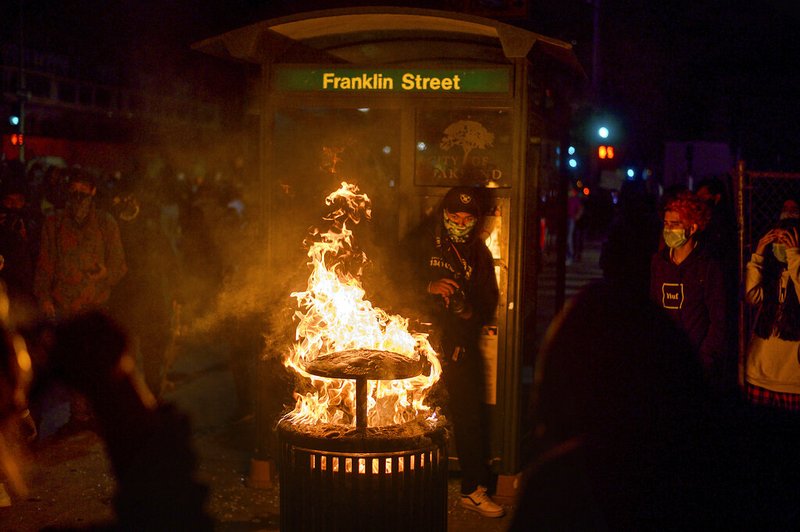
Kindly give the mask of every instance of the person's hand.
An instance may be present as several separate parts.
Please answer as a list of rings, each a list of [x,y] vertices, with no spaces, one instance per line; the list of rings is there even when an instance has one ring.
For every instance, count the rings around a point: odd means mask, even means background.
[[[763,256],[767,245],[780,240],[781,235],[784,231],[780,229],[770,229],[758,242],[757,247],[755,253]]]
[[[428,293],[443,296],[446,305],[449,305],[450,297],[455,291],[459,289],[459,285],[455,280],[447,278],[442,278],[428,284]]]
[[[780,236],[779,241],[784,244],[788,248],[798,248],[798,234],[797,229],[793,228],[790,230],[784,230]]]

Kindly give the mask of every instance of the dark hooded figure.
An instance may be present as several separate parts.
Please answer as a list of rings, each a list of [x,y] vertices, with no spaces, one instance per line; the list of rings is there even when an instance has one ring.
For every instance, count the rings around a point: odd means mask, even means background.
[[[103,441],[110,468],[116,480],[116,491],[110,503],[114,512],[114,521],[93,523],[91,515],[81,516],[86,524],[78,527],[68,524],[47,526],[42,530],[63,532],[72,531],[170,531],[177,530],[210,531],[215,527],[205,508],[209,489],[196,480],[197,458],[193,449],[189,418],[172,405],[157,405],[148,394],[142,393],[139,379],[127,349],[127,337],[119,325],[101,312],[89,312],[55,323],[43,323],[24,338],[6,327],[5,319],[0,317],[0,456],[0,479],[8,480],[14,498],[26,496],[26,483],[16,450],[24,448],[25,442],[18,440],[27,433],[18,431],[16,426],[24,422],[28,393],[41,392],[57,381],[86,396],[97,416],[97,430]],[[0,290],[0,306],[5,295]]]
[[[22,319],[36,307],[33,291],[34,268],[38,245],[38,230],[39,224],[28,207],[29,190],[25,183],[24,168],[14,168],[10,165],[4,165],[0,185],[0,278],[5,283],[13,308],[13,316],[17,319]]]
[[[499,297],[492,256],[484,241],[479,237],[482,210],[475,188],[452,188],[444,198],[441,205],[423,227],[408,239],[406,249],[409,258],[413,260],[411,268],[415,275],[409,288],[423,300],[424,313],[433,325],[433,341],[443,362],[443,380],[449,399],[446,411],[452,421],[462,477],[461,505],[486,517],[501,517],[505,511],[486,494],[490,479],[488,436],[488,424],[483,402],[486,387],[483,357],[479,347],[482,328],[494,322]]]
[[[796,416],[783,418],[760,411],[750,412],[741,404],[719,403],[708,386],[701,361],[697,358],[688,335],[657,304],[623,284],[606,282],[589,286],[576,296],[550,326],[536,362],[530,412],[528,457],[511,531],[544,530],[800,530],[800,514],[796,501],[800,464],[791,458],[800,444],[800,432]]]
[[[642,293],[614,282],[587,286],[553,321],[536,362],[529,428],[528,464],[523,473],[523,488],[510,530],[708,530],[710,523],[718,523],[723,531],[731,516],[717,512],[720,506],[734,505],[736,482],[730,482],[729,448],[713,444],[719,440],[712,429],[722,422],[716,417],[713,424],[704,424],[708,404],[702,368],[685,333]]]

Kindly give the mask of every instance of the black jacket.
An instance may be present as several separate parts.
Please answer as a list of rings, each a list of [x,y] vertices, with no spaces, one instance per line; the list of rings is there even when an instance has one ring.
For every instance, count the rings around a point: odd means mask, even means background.
[[[499,298],[499,294],[491,252],[479,237],[461,244],[455,244],[450,241],[439,216],[435,218],[413,237],[407,249],[413,262],[412,290],[418,294],[426,294],[423,305],[424,318],[430,320],[434,328],[434,340],[438,339],[440,355],[449,356],[457,345],[470,351],[477,348],[482,327],[494,322]],[[426,293],[428,284],[442,278],[454,279],[463,291],[466,302],[472,309],[472,316],[468,319],[463,319],[446,307],[441,296]]]

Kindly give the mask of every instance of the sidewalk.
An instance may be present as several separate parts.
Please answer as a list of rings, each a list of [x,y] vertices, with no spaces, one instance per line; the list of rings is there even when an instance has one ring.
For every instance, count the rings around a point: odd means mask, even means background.
[[[599,265],[599,261],[602,247],[602,240],[586,238],[581,260],[566,264],[564,304],[586,285],[594,281],[601,279],[603,275]],[[556,258],[554,253],[545,253],[542,260],[542,269],[538,276],[537,301],[536,338],[541,340],[545,332],[556,312],[555,304],[556,290]]]
[[[194,445],[199,458],[198,478],[210,488],[208,509],[219,531],[279,531],[279,485],[264,489],[248,488],[250,461],[253,456],[255,427],[252,420],[235,423],[233,419],[236,403],[233,377],[228,367],[226,347],[210,342],[198,342],[184,347],[172,370],[182,377],[166,398],[191,415],[194,431]],[[0,530],[26,532],[52,525],[82,527],[112,518],[111,500],[116,486],[104,453],[102,442],[94,433],[85,432],[57,442],[50,437],[68,417],[67,395],[57,390],[50,398],[41,432],[43,439],[33,450],[25,470],[30,490],[28,497],[22,500],[12,494],[13,506],[0,509]],[[497,519],[484,518],[459,506],[459,479],[453,474],[448,484],[448,532],[502,532],[510,525],[513,508],[506,506],[507,516]],[[566,266],[566,298],[572,297],[585,284],[602,276],[598,266],[600,243],[587,241],[582,261]],[[554,314],[555,282],[555,264],[546,258],[539,280],[539,297],[537,328],[543,333]]]
[[[232,376],[227,367],[225,350],[218,347],[191,346],[191,350],[183,353],[176,362],[174,370],[184,376],[167,398],[193,417],[194,446],[199,459],[198,478],[210,488],[207,510],[214,520],[218,531],[279,531],[280,517],[279,485],[262,490],[248,487],[247,483],[253,450],[254,430],[253,420],[234,423],[235,391]],[[84,432],[62,440],[55,440],[50,436],[67,417],[66,396],[57,393],[50,404],[42,425],[46,428],[44,440],[34,447],[24,471],[30,492],[24,500],[12,494],[13,506],[0,509],[0,530],[7,532],[37,531],[46,526],[79,527],[112,519],[111,502],[115,487],[101,439],[93,432]],[[510,525],[511,506],[505,517],[497,519],[484,518],[459,506],[459,479],[453,476],[448,483],[448,530],[452,532],[502,532]]]

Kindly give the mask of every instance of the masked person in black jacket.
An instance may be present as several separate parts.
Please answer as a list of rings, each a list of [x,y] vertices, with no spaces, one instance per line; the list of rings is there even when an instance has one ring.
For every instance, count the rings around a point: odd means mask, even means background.
[[[501,517],[505,511],[488,496],[487,491],[491,475],[489,468],[488,424],[483,402],[486,387],[483,357],[478,347],[482,329],[494,321],[499,296],[492,255],[479,235],[481,208],[474,188],[453,188],[446,195],[430,221],[409,239],[409,255],[414,261],[414,291],[425,296],[425,311],[433,326],[434,343],[443,362],[443,381],[449,397],[448,412],[452,422],[462,476],[461,505],[488,517]]]

